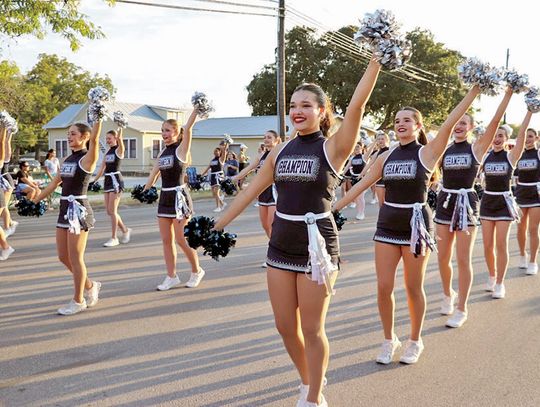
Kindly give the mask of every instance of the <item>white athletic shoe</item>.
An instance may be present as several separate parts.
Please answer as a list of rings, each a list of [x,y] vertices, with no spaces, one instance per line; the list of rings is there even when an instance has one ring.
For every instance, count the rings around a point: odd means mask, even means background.
[[[458,328],[460,327],[466,322],[467,318],[467,313],[459,310],[456,310],[451,317],[447,320],[446,325],[447,327],[454,328]]]
[[[378,203],[378,199],[377,198],[373,198],[369,203],[372,205],[374,205]]]
[[[93,286],[89,289],[84,291],[84,295],[86,302],[87,307],[89,308],[94,306],[98,303],[99,297],[99,293],[102,285],[100,282],[94,281],[93,282]]]
[[[297,406],[307,399],[307,396],[309,392],[309,385],[308,385],[301,383],[298,388],[299,388],[300,394],[297,404]],[[323,379],[323,389],[327,384],[327,379],[325,376]]]
[[[364,220],[365,218],[365,213],[360,213],[362,214],[357,214],[355,217],[355,219],[360,220]]]
[[[353,202],[348,206],[351,208],[356,208],[356,204],[357,203]]]
[[[386,365],[392,362],[395,351],[401,347],[401,343],[397,337],[398,336],[394,336],[393,340],[386,340],[382,343],[380,352],[376,359],[377,363]]]
[[[494,291],[494,289],[496,282],[496,277],[489,276],[485,286],[485,291],[492,292]]]
[[[6,249],[2,249],[0,253],[0,261],[2,261],[6,260],[14,253],[15,249],[14,250],[11,246]]]
[[[400,362],[406,364],[415,364],[418,360],[420,356],[424,349],[423,341],[420,338],[418,341],[414,341],[410,340],[406,343],[405,349],[400,359]]]
[[[298,400],[296,407],[328,407],[328,404],[323,395],[321,393],[321,403],[318,404],[314,402],[309,402],[305,399],[302,399]]]
[[[527,269],[526,274],[529,275],[534,275],[538,274],[538,267],[537,263],[529,263]]]
[[[82,303],[78,303],[73,300],[73,299],[65,306],[58,309],[58,314],[63,315],[73,315],[78,313],[86,309],[87,308],[87,304],[84,298],[83,299]]]
[[[198,286],[205,275],[205,271],[201,268],[199,268],[199,272],[198,273],[194,273],[192,272],[189,280],[188,281],[185,285],[186,287],[191,288],[195,288]]]
[[[222,211],[222,208],[220,207],[216,207],[213,211],[214,213],[218,213]]]
[[[524,256],[519,256],[519,268],[522,269],[527,269],[528,267],[528,259],[529,257],[527,253],[526,252]]]
[[[443,301],[440,309],[440,313],[443,315],[450,315],[454,312],[454,308],[455,304],[457,301],[457,293],[453,290],[451,290],[450,296],[448,296],[444,295]]]
[[[162,284],[161,284],[157,286],[157,290],[162,291],[166,291],[172,288],[176,287],[181,284],[179,277],[176,275],[172,278],[168,276],[167,275]]]
[[[130,241],[132,230],[131,228],[127,228],[127,230],[124,234],[123,232],[122,236],[120,240],[120,243],[125,244],[129,243]]]
[[[10,227],[8,227],[5,231],[5,236],[6,238],[14,234],[19,224],[20,223],[16,221],[12,221]]]
[[[505,298],[505,288],[504,283],[500,283],[502,284],[495,284],[494,289],[492,294],[492,298],[497,299],[501,299]]]
[[[103,244],[104,247],[111,247],[118,246],[120,244],[118,238],[112,238]]]

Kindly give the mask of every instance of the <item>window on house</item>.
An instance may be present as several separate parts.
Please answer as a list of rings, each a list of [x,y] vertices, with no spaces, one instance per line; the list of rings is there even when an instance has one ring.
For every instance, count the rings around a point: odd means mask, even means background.
[[[136,143],[136,139],[134,138],[127,138],[129,139],[124,139],[125,151],[124,158],[129,159],[133,159],[137,158]]]
[[[163,148],[164,147],[163,142],[162,140],[153,140],[152,143],[152,159],[156,159]]]
[[[67,139],[61,139],[59,140],[55,140],[55,146],[56,154],[59,159],[64,158],[68,156],[68,144]]]

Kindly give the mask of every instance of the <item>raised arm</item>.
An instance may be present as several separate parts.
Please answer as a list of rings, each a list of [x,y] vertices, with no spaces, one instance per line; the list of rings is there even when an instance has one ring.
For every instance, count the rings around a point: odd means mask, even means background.
[[[180,159],[185,162],[188,158],[191,146],[192,140],[192,132],[197,116],[197,110],[193,109],[191,113],[183,127],[183,131],[182,140],[177,150],[177,154]]]
[[[369,63],[366,70],[357,86],[346,111],[343,121],[339,130],[328,140],[327,147],[327,151],[332,165],[339,170],[342,168],[343,164],[352,152],[360,129],[360,126],[367,102],[373,90],[379,74],[381,66],[373,57]]]
[[[0,164],[2,165],[4,164],[5,154],[5,142],[7,134],[7,131],[5,127],[0,126]]]
[[[532,116],[532,112],[528,111],[525,116],[519,129],[518,135],[516,139],[516,143],[514,147],[508,154],[508,158],[512,166],[516,165],[523,152],[524,148],[527,129],[529,126],[530,121]]]
[[[251,172],[256,169],[259,163],[262,156],[262,152],[258,157],[253,160],[251,163],[235,176],[234,175],[233,180],[238,181],[244,178]]]
[[[116,139],[117,141],[117,146],[116,153],[118,157],[122,159],[124,158],[125,150],[125,145],[123,139],[123,130],[120,126],[117,131],[117,135]]]
[[[450,136],[457,122],[467,111],[480,92],[480,89],[478,85],[474,85],[468,92],[459,104],[455,107],[441,126],[437,136],[422,149],[421,154],[422,161],[428,168],[432,170],[443,154],[448,144]]]
[[[484,134],[474,143],[473,148],[474,153],[477,158],[481,160],[492,144],[496,133],[499,127],[500,122],[503,115],[506,110],[510,100],[513,94],[512,89],[509,85],[506,89],[504,96],[499,105],[492,119],[489,123]]]
[[[93,125],[90,136],[88,152],[84,155],[80,162],[83,169],[88,172],[92,172],[95,168],[99,155],[99,135],[101,132],[101,121],[96,121]]]
[[[3,160],[2,165],[3,163],[4,162],[8,162],[11,160],[12,150],[11,143],[12,137],[13,135],[11,130],[7,130],[6,136],[5,139],[4,156]]]

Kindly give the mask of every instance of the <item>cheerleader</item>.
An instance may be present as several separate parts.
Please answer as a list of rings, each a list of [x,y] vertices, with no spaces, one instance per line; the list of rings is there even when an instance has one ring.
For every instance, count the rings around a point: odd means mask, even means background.
[[[245,192],[237,197],[230,208],[216,224],[215,229],[222,229],[244,210],[254,198],[275,182],[279,198],[267,255],[268,270],[267,275],[269,294],[277,327],[287,350],[299,373],[301,380],[299,406],[328,406],[321,392],[329,358],[328,341],[325,331],[325,319],[338,269],[339,249],[336,226],[331,213],[331,204],[343,165],[353,150],[366,104],[375,84],[380,68],[379,63],[372,59],[349,104],[342,125],[331,138],[328,133],[331,127],[332,113],[330,102],[320,87],[313,84],[303,84],[296,88],[291,97],[289,115],[298,136],[274,148],[267,157],[264,164]]]
[[[366,167],[362,176],[369,170],[378,157],[384,153],[389,150],[389,146],[390,142],[389,136],[383,131],[377,133],[375,141],[377,150],[373,152],[374,158],[369,161]],[[371,187],[375,189],[375,195],[373,199],[369,204],[375,204],[378,202],[380,207],[384,204],[385,188],[384,183],[381,177],[373,186]]]
[[[522,212],[522,216],[518,226],[518,241],[520,252],[520,268],[526,269],[526,274],[535,276],[538,272],[538,266],[536,260],[539,244],[540,202],[540,153],[537,147],[539,137],[536,130],[528,128],[525,143],[525,149],[517,165],[518,171],[518,178],[516,188],[516,201]],[[526,252],[527,231],[528,232],[530,241],[530,259]]]
[[[0,227],[0,260],[3,261],[8,259],[11,254],[15,251],[7,242],[7,237],[4,229]],[[5,162],[5,141],[7,137],[7,130],[4,126],[0,126],[0,162],[3,163]],[[0,216],[5,212],[7,207],[7,203],[5,200],[5,194],[0,192]],[[8,182],[3,176],[0,180],[1,181],[2,189],[7,188]]]
[[[448,146],[442,158],[442,188],[438,194],[435,217],[438,253],[438,262],[444,296],[440,311],[441,315],[451,315],[445,325],[452,328],[461,327],[467,319],[468,313],[467,304],[473,279],[472,258],[472,252],[479,224],[478,215],[479,198],[474,188],[474,183],[484,156],[491,145],[501,119],[506,109],[512,95],[512,90],[509,86],[496,112],[483,135],[472,144],[469,140],[474,124],[474,117],[467,113],[459,120],[454,129],[453,136],[454,142]],[[458,271],[458,294],[452,288],[452,259],[454,247],[454,242],[456,246]],[[457,310],[453,311],[458,298]]]
[[[175,242],[180,246],[191,266],[191,276],[185,286],[191,288],[197,287],[206,273],[200,266],[197,252],[189,246],[184,236],[184,227],[193,213],[193,204],[184,180],[189,157],[192,138],[192,130],[198,111],[194,109],[183,128],[179,129],[177,121],[171,118],[162,123],[162,137],[165,147],[161,152],[150,174],[144,190],[152,187],[160,175],[162,179],[162,185],[157,214],[160,233],[163,244],[163,252],[167,270],[167,275],[162,283],[156,287],[160,291],[165,291],[180,285],[181,283],[176,271],[177,256]]]
[[[441,127],[436,137],[428,143],[423,129],[422,116],[418,110],[408,107],[401,109],[396,115],[394,126],[400,145],[380,155],[362,180],[354,186],[346,196],[334,205],[338,211],[382,177],[385,187],[385,200],[380,210],[375,237],[375,262],[378,285],[378,305],[385,338],[376,361],[382,364],[389,364],[401,343],[394,332],[394,286],[398,263],[403,259],[404,275],[411,321],[411,331],[410,338],[400,359],[401,363],[412,364],[417,362],[424,348],[421,336],[422,327],[425,315],[426,304],[423,282],[430,251],[435,248],[435,243],[431,236],[432,229],[431,214],[426,202],[428,187],[437,163],[443,154],[454,127],[480,92],[478,86],[473,86],[464,98],[450,114]]]
[[[124,183],[120,169],[120,165],[121,161],[124,157],[125,148],[122,136],[122,127],[117,130],[119,131],[111,130],[106,133],[106,142],[109,148],[103,159],[99,170],[93,182],[97,182],[102,175],[105,175],[104,186],[104,197],[106,210],[108,215],[111,219],[112,233],[111,238],[102,245],[105,247],[111,247],[118,246],[120,243],[125,244],[129,243],[131,235],[132,229],[125,226],[118,212],[118,208],[124,187]],[[122,233],[120,240],[117,237],[117,231],[118,227]]]
[[[364,169],[366,166],[366,162],[364,158],[363,146],[361,142],[358,142],[355,146],[354,150],[353,155],[350,159],[344,170],[345,174],[349,173],[351,178],[351,182],[358,182]],[[357,213],[355,217],[357,220],[361,220],[365,219],[365,199],[364,197],[365,193],[361,193],[354,201]]]
[[[0,194],[3,194],[5,203],[5,207],[1,212],[1,216],[3,220],[6,238],[14,234],[19,223],[19,222],[12,220],[8,206],[15,187],[13,178],[9,172],[9,164],[11,157],[11,145],[12,133],[11,129],[6,129],[5,143],[3,144],[4,148],[4,160],[0,162],[1,167],[0,168],[1,173],[0,176]]]
[[[219,147],[214,149],[214,158],[210,162],[208,167],[203,171],[202,176],[205,176],[210,170],[210,183],[212,190],[213,196],[216,203],[216,207],[212,212],[221,212],[226,205],[220,193],[220,185],[224,175],[223,168],[226,156],[226,147],[225,151]]]
[[[505,291],[504,280],[508,265],[508,239],[511,223],[519,219],[519,210],[511,193],[510,182],[514,168],[523,151],[525,135],[532,113],[528,111],[523,121],[518,134],[515,147],[509,152],[505,150],[505,145],[512,133],[512,128],[506,124],[498,128],[492,145],[493,149],[487,156],[482,165],[485,182],[485,188],[480,206],[480,215],[482,226],[484,253],[489,273],[489,277],[486,287],[486,291],[492,292],[492,298],[501,299],[505,297]]]
[[[72,274],[74,285],[74,294],[72,300],[65,306],[57,310],[60,315],[73,315],[97,304],[102,283],[88,279],[84,257],[89,230],[93,227],[94,223],[93,211],[89,204],[87,196],[88,185],[99,156],[99,136],[101,129],[101,122],[97,121],[92,128],[82,123],[76,123],[69,127],[67,138],[72,154],[65,159],[58,174],[40,194],[33,200],[36,203],[50,195],[58,185],[62,184],[62,191],[56,233],[56,243],[59,260],[65,265]],[[88,150],[85,148],[88,142]]]
[[[268,238],[270,239],[272,231],[272,226],[276,209],[276,203],[277,199],[275,187],[274,185],[269,185],[257,198],[259,213],[261,224]],[[270,153],[281,141],[279,136],[274,130],[268,130],[264,136],[264,150],[258,157],[236,176],[233,179],[233,181],[241,181],[252,171],[260,171]],[[261,267],[267,267],[266,262],[265,261]]]

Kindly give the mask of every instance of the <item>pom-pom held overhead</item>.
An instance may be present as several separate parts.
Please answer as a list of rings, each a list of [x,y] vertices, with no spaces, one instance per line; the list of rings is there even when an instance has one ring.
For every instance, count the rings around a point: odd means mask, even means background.
[[[4,110],[5,111],[0,111],[0,126],[4,127],[5,128],[12,134],[16,134],[18,131],[18,125],[16,119],[11,116],[8,112]]]
[[[234,141],[230,135],[228,134],[224,134],[223,139],[226,143],[230,145],[234,143]]]
[[[25,198],[20,199],[15,205],[17,209],[17,213],[21,216],[33,216],[38,217],[44,215],[47,209],[47,205],[46,201],[42,200],[36,204],[33,202]]]
[[[525,101],[528,110],[534,113],[536,113],[540,111],[540,100],[538,96],[540,91],[538,87],[533,86],[529,88],[529,90],[525,95]]]
[[[202,118],[207,118],[210,113],[214,111],[214,108],[209,100],[205,94],[201,92],[195,92],[192,98],[192,104],[197,111],[198,116]]]
[[[126,128],[128,125],[128,121],[123,112],[119,111],[115,111],[113,114],[113,121],[121,128]]]
[[[512,89],[514,93],[520,93],[528,91],[529,87],[529,79],[527,74],[521,75],[514,71],[506,71],[504,75],[504,79],[506,82]]]
[[[152,187],[145,191],[143,185],[136,185],[133,189],[131,193],[131,197],[141,202],[142,203],[146,203],[150,204],[154,202],[158,199],[158,195],[156,187]]]
[[[363,44],[367,44],[375,48],[381,40],[388,40],[399,36],[400,25],[396,22],[394,14],[388,10],[377,9],[374,13],[367,13],[362,21],[361,20],[359,31],[354,36],[354,40],[361,45]]]
[[[463,64],[458,67],[458,73],[463,82],[469,86],[478,85],[482,94],[493,96],[499,93],[501,89],[501,84],[504,75],[500,69],[492,67],[488,63],[484,63],[475,58],[468,58]]]
[[[221,189],[226,195],[231,196],[237,191],[237,187],[233,181],[229,178],[226,178],[225,180],[221,182],[220,187]]]
[[[385,40],[380,41],[374,49],[374,55],[381,65],[389,70],[396,70],[404,67],[407,62],[410,58],[412,54],[411,50],[412,46],[410,41],[403,38],[397,38],[393,39]]]
[[[101,86],[97,86],[89,90],[88,95],[89,100],[88,113],[88,119],[91,124],[98,121],[103,120],[106,116],[106,111],[105,102],[110,100],[110,95],[109,91],[105,88]]]
[[[339,231],[340,231],[347,220],[347,219],[342,213],[338,211],[334,211],[333,214],[334,220],[336,224],[338,232]]]

